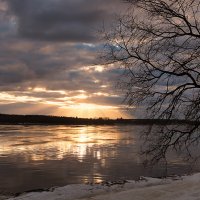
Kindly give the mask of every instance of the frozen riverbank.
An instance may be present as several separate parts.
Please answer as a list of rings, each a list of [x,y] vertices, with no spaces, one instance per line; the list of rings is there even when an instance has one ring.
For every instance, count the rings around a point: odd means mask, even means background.
[[[95,185],[88,184],[74,185],[70,185],[63,187],[56,188],[52,188],[48,191],[38,192],[32,192],[19,195],[21,196],[9,198],[9,200],[69,200],[73,200],[81,198],[87,200],[91,198],[97,200],[116,200],[120,199],[127,200],[143,200],[149,199],[150,200],[167,200],[173,198],[173,200],[195,200],[200,199],[200,173],[189,176],[175,177],[165,179],[149,178],[144,178],[140,181],[136,181],[114,182],[108,182],[100,184],[93,184]]]

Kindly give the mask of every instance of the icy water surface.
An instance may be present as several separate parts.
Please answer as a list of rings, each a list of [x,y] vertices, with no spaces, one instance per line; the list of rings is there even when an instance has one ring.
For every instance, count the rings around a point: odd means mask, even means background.
[[[48,188],[54,186],[62,186],[68,184],[92,182],[99,182],[107,180],[136,179],[140,176],[163,176],[165,172],[165,167],[161,165],[154,168],[153,170],[144,168],[142,164],[142,160],[138,153],[139,151],[139,131],[142,128],[138,126],[36,126],[24,126],[18,125],[14,126],[2,125],[0,127],[0,193],[5,194],[14,193],[43,188]],[[169,166],[169,174],[184,174],[188,169],[187,163],[181,163],[178,161],[174,160]]]

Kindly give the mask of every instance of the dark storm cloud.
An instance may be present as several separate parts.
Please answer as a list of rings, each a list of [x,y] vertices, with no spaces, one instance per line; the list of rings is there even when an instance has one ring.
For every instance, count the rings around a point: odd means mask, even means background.
[[[119,0],[8,0],[10,11],[16,16],[18,23],[18,29],[20,36],[40,40],[59,41],[82,42],[90,42],[96,40],[96,34],[97,28],[104,20],[108,21],[112,18],[113,12],[117,10],[117,4],[119,4]]]

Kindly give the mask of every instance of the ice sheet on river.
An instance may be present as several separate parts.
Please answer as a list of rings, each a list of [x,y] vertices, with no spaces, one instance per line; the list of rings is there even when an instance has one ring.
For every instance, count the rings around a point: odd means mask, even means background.
[[[139,181],[111,182],[107,182],[99,184],[90,184],[70,185],[63,187],[56,188],[52,188],[48,191],[38,192],[32,192],[23,194],[17,197],[9,198],[9,200],[74,200],[80,198],[86,200],[92,199],[93,200],[122,200],[120,199],[127,200],[171,200],[173,197],[173,200],[200,200],[200,173],[198,173],[190,176],[177,177],[173,177],[165,179],[149,178],[143,178]]]

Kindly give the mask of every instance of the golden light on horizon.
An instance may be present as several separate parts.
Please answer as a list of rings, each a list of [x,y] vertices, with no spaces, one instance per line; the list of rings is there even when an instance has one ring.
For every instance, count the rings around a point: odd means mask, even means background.
[[[4,92],[0,92],[0,106],[13,105],[13,107],[8,107],[4,113],[2,110],[2,113],[9,114],[31,114],[64,116],[69,117],[92,118],[100,118],[98,117],[107,118],[129,118],[131,116],[121,110],[120,106],[116,105],[109,104],[103,103],[105,104],[98,103],[99,99],[113,97],[118,97],[107,93],[98,91],[90,94],[83,90],[79,90],[75,92],[69,92],[62,90],[48,90],[43,87],[38,87],[30,88],[22,92],[10,91]],[[14,106],[16,103],[16,107]]]
[[[102,105],[86,103],[79,103],[81,104],[70,105],[70,106],[66,108],[72,114],[78,116],[76,117],[89,118],[96,118],[100,117],[107,118],[116,118],[118,117],[129,118],[131,117],[127,114],[121,112],[119,107],[115,106]]]

